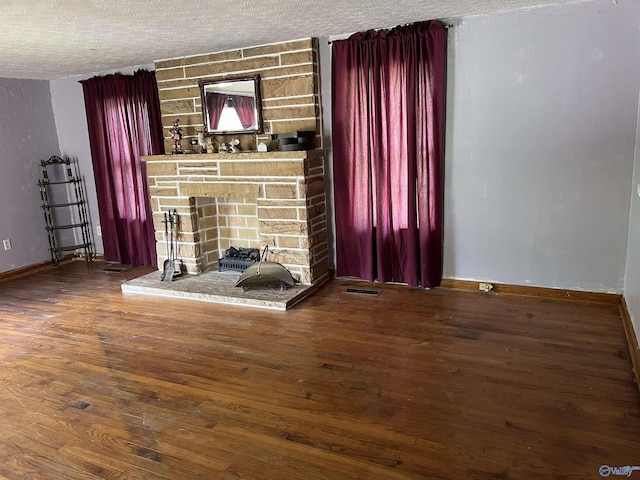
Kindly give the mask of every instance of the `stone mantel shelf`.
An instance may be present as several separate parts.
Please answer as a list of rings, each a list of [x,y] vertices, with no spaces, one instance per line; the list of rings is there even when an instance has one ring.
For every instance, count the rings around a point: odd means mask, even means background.
[[[259,159],[263,160],[296,159],[314,159],[323,157],[325,153],[323,149],[316,149],[312,150],[288,151],[275,151],[263,152],[253,151],[249,152],[229,153],[183,154],[169,154],[144,156],[140,159],[145,162],[164,161],[214,160],[234,160],[243,159],[252,160]]]

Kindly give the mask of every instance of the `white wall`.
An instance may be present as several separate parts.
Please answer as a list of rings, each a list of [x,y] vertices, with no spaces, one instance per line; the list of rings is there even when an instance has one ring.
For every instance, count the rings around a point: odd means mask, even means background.
[[[630,210],[629,231],[624,292],[629,312],[633,322],[636,334],[640,334],[640,107],[638,113],[638,124],[635,157]],[[640,58],[636,61],[640,63]]]
[[[450,48],[446,168],[445,277],[605,292],[622,292],[627,246],[631,181],[635,148],[640,64],[639,3],[632,0],[601,1],[466,18],[450,32]]]
[[[332,133],[332,73],[331,40],[327,38],[318,38],[319,52],[319,66],[322,124],[323,147],[325,151],[325,182],[327,234],[328,258],[330,268],[335,268],[336,262],[335,258],[336,252],[334,195],[333,184],[333,168]]]
[[[0,243],[0,272],[7,271],[45,261],[50,258],[45,224],[37,182],[41,175],[40,160],[59,154],[59,149],[48,85],[47,81],[7,79],[0,77],[0,240],[11,239],[12,249],[5,252]]]
[[[101,76],[116,73],[116,71],[107,71],[50,81],[50,91],[61,154],[78,160],[82,176],[84,177],[86,186],[90,220],[92,225],[93,237],[96,252],[100,254],[104,253],[102,238],[98,235],[99,215],[95,182],[92,163],[82,85],[78,82],[99,75]],[[154,64],[145,65],[118,69],[117,72],[125,74],[133,74],[137,69],[155,70]]]

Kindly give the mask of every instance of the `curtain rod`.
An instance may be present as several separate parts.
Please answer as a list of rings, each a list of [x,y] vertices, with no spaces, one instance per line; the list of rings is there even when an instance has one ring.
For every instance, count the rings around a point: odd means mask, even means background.
[[[443,24],[446,30],[456,27],[452,24]],[[328,43],[328,44],[332,44],[334,41],[329,40]]]

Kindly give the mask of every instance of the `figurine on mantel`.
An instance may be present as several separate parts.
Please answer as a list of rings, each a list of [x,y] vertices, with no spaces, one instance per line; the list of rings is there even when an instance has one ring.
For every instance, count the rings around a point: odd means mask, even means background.
[[[172,129],[170,130],[174,145],[173,154],[179,154],[183,153],[181,143],[183,135],[183,131],[179,124],[180,120],[181,119],[177,119],[174,123]]]
[[[228,144],[224,143],[221,143],[218,148],[218,153],[239,153],[240,151],[239,146],[240,142],[238,138],[233,138]]]
[[[199,132],[197,135],[197,139],[199,147],[199,153],[206,153],[207,151],[207,147],[204,134],[203,132]]]
[[[205,152],[210,153],[214,153],[215,151],[215,145],[213,140],[212,137],[208,136],[205,139],[206,147]]]

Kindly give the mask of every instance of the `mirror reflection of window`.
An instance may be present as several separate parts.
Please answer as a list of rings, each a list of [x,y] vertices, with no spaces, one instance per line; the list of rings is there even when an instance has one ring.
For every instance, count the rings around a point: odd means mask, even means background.
[[[241,130],[255,128],[256,124],[256,105],[255,98],[251,96],[239,95],[231,95],[215,92],[207,92],[206,99],[209,116],[208,122],[211,129],[222,131]],[[234,124],[233,129],[229,125]]]
[[[216,126],[215,127],[216,130],[231,131],[235,131],[242,130],[243,126],[237,112],[236,112],[235,108],[227,104],[226,104],[222,110]]]
[[[255,111],[256,107],[255,99],[253,96],[237,95],[230,96],[229,103],[235,109],[244,129],[255,127],[256,119]]]

